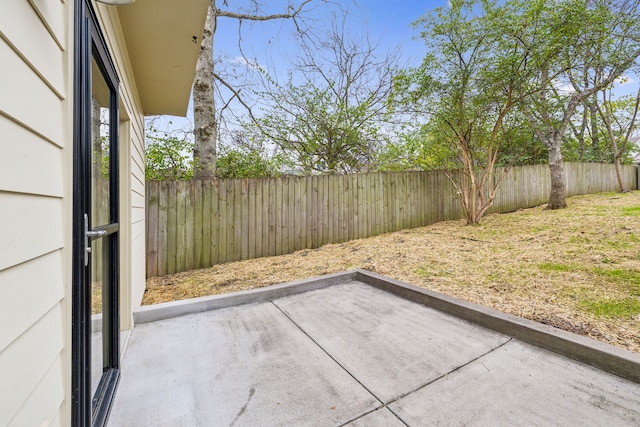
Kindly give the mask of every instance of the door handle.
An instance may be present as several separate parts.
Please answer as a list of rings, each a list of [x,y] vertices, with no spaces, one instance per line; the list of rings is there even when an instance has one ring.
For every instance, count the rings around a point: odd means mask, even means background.
[[[107,235],[107,230],[89,230],[89,225],[88,216],[85,212],[84,217],[84,263],[85,267],[88,266],[89,260],[89,256],[92,251],[90,244],[91,241],[96,239]]]

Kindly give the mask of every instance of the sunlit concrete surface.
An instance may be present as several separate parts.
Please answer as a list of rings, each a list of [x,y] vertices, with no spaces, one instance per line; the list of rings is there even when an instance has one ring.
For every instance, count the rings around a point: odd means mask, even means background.
[[[353,272],[261,290],[145,308],[138,318],[158,320],[138,324],[131,334],[122,367],[122,377],[110,418],[109,426],[427,426],[432,425],[640,426],[640,384],[634,380],[634,366],[640,370],[640,356],[521,319],[480,308],[448,298],[364,272]],[[515,338],[516,334],[526,341],[540,342],[558,352],[577,353],[614,372],[620,364],[620,377]],[[437,305],[442,302],[452,304],[449,314],[414,301],[422,296]],[[471,317],[499,332],[459,318]]]

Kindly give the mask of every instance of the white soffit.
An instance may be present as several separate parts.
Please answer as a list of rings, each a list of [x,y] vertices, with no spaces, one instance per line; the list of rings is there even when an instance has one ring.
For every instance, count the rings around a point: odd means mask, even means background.
[[[132,5],[117,8],[131,64],[145,115],[166,114],[184,116],[186,113],[205,21],[207,13],[208,0],[136,0]]]

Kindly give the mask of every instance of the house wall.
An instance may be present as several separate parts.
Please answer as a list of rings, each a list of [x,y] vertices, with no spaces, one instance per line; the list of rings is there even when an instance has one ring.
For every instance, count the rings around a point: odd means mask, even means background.
[[[71,388],[71,269],[73,169],[73,0],[13,0],[2,2],[0,9],[0,174],[0,397],[0,426],[69,425]],[[131,308],[140,304],[145,285],[144,276],[144,121],[118,21],[116,9],[98,5],[97,13],[120,78],[121,116],[121,257],[122,329],[132,328]]]
[[[73,33],[69,28],[74,19],[71,1],[31,0],[3,2],[0,14],[0,146],[0,325],[0,425],[29,426],[66,424],[69,395],[69,343],[70,311],[69,304],[71,269],[70,247],[71,181]]]

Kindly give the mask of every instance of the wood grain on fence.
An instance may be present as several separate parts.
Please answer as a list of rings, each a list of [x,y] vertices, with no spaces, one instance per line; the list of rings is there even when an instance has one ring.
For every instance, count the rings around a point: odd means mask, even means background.
[[[298,250],[315,248],[328,243],[337,243],[462,217],[454,187],[445,173],[437,171],[411,172],[277,178],[273,179],[147,182],[146,195],[147,278],[210,266],[225,262],[291,253]],[[547,164],[512,168],[502,180],[490,213],[513,211],[546,203],[549,196],[550,176]],[[614,165],[566,163],[564,169],[568,196],[618,190]],[[628,187],[638,189],[638,171],[636,166],[625,166],[623,170]],[[503,169],[497,168],[492,178],[494,183],[503,173]]]

